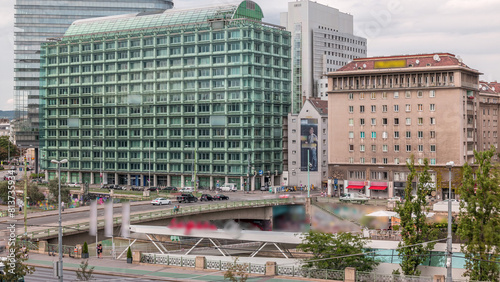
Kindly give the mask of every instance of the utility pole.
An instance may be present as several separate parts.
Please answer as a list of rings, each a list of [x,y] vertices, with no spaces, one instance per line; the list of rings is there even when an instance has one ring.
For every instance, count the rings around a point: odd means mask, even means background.
[[[27,185],[28,181],[26,167],[27,169],[26,158],[25,156],[24,158],[24,177],[25,181],[24,186],[24,232],[25,230],[24,235],[27,236]]]
[[[446,162],[446,166],[449,170],[449,177],[448,210],[448,225],[447,232],[448,230],[447,243],[447,263],[446,261],[447,275],[446,280],[447,282],[451,282],[453,281],[452,276],[452,201],[451,197],[452,195],[451,190],[452,168],[455,162],[451,161],[447,163]]]
[[[307,198],[310,198],[310,162],[309,157],[310,151],[308,148],[307,155],[307,179],[308,183],[307,192]]]

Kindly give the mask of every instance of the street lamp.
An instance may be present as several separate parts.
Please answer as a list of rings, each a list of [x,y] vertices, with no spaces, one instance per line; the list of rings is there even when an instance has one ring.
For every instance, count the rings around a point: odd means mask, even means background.
[[[446,265],[447,269],[447,274],[446,281],[448,282],[452,282],[452,206],[451,195],[452,197],[451,190],[451,182],[452,176],[451,171],[454,165],[454,161],[446,162],[446,166],[449,170],[449,178],[448,211],[448,227],[447,248],[447,261]]]
[[[61,164],[66,163],[69,161],[66,159],[64,159],[60,161],[55,160],[51,160],[51,163],[53,163],[57,164],[58,170],[58,204],[59,224],[58,241],[59,259],[58,272],[59,281],[62,282],[63,280],[63,265],[62,254],[63,256],[62,249],[62,225],[61,204],[61,167],[60,169]]]

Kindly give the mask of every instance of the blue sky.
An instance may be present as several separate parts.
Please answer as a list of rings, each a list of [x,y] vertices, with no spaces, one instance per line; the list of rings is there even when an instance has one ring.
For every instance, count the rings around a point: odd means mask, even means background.
[[[500,0],[422,0],[416,1],[402,0],[319,0],[317,2],[333,7],[354,16],[355,34],[368,38],[368,56],[412,54],[421,53],[448,52],[461,56],[466,64],[484,73],[483,79],[490,81],[500,80],[500,52],[498,47],[500,42],[500,18],[497,13],[500,9]],[[13,97],[13,39],[14,6],[15,0],[0,0],[0,7],[0,93],[0,110],[10,110],[14,108]],[[279,13],[287,10],[287,0],[256,0],[263,10],[265,16],[264,21],[270,23],[279,24]],[[175,9],[189,8],[212,5],[234,3],[234,1],[220,0],[205,1],[197,0],[174,0]]]

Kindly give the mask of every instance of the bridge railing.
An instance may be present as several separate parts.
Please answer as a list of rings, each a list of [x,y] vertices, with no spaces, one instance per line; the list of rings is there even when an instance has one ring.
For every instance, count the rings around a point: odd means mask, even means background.
[[[168,255],[149,253],[142,253],[141,256],[140,262],[142,263],[159,264],[173,266],[190,267],[194,268],[195,266],[195,258],[190,258],[192,257],[187,258],[182,256],[174,255]]]
[[[185,206],[180,208],[178,212],[176,212],[172,209],[146,212],[133,214],[129,217],[131,223],[164,218],[170,216],[184,215],[197,214],[202,212],[222,210],[242,208],[243,207],[257,207],[278,205],[303,203],[305,199],[301,198],[294,199],[289,198],[287,199],[275,199],[253,200],[248,201],[226,202],[217,203],[205,205],[191,206]],[[49,237],[58,234],[58,227],[53,227],[49,228],[28,232],[28,236],[32,239],[37,239]],[[83,222],[85,223],[70,224],[62,226],[62,231],[63,235],[66,234],[89,229],[89,222]],[[120,224],[122,220],[121,216],[113,218],[113,224],[116,225]],[[99,228],[104,226],[104,219],[102,219],[97,222]],[[21,234],[17,236],[22,236]]]

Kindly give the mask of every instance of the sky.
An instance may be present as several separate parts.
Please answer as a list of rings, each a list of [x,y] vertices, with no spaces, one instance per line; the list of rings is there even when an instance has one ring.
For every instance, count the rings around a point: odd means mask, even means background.
[[[381,56],[444,52],[448,52],[460,56],[465,64],[484,73],[481,79],[489,81],[500,80],[500,27],[500,18],[497,13],[500,9],[500,0],[421,0],[417,1],[409,0],[317,0],[316,2],[327,5],[354,16],[354,31],[355,35],[366,37],[368,41],[368,56]],[[13,40],[14,4],[16,0],[0,0],[0,110],[14,110],[13,87],[13,71],[14,67]],[[279,14],[286,11],[288,0],[253,0],[262,7],[265,16],[264,22],[279,24]],[[203,1],[199,0],[174,0],[175,9],[200,7],[210,5],[234,3],[234,1],[222,0]]]

